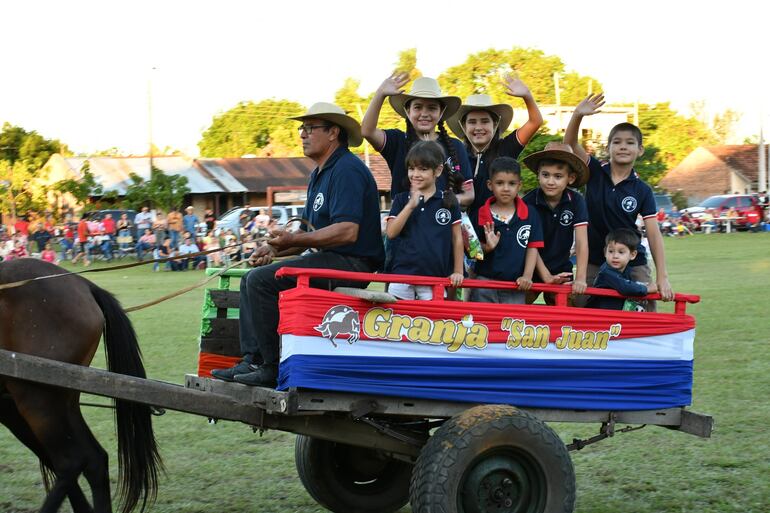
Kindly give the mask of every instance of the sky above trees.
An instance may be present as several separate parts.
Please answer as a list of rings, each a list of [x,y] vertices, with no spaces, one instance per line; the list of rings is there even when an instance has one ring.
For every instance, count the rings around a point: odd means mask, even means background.
[[[737,135],[742,138],[758,132],[760,109],[770,110],[768,99],[770,67],[756,58],[770,50],[770,40],[762,16],[751,16],[756,5],[747,1],[682,3],[656,0],[622,5],[612,1],[531,3],[511,2],[390,2],[386,5],[347,1],[318,3],[254,2],[150,1],[93,3],[78,0],[67,2],[15,2],[3,8],[3,40],[13,51],[4,53],[4,78],[0,83],[0,122],[6,121],[63,142],[79,153],[114,147],[133,153],[145,153],[149,138],[148,83],[152,92],[152,134],[156,146],[177,148],[195,156],[202,132],[211,126],[213,118],[241,102],[276,98],[308,105],[316,101],[331,101],[348,76],[360,81],[360,92],[368,95],[391,70],[401,49],[417,48],[419,69],[427,76],[438,76],[475,53],[489,49],[536,48],[562,59],[568,71],[596,78],[603,86],[609,102],[671,103],[672,108],[689,115],[689,104],[698,101],[709,117],[728,109],[743,112]]]

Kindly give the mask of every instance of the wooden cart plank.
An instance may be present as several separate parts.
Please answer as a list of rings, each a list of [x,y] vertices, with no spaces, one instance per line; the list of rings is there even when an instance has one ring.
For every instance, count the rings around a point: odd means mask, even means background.
[[[311,390],[278,391],[266,388],[245,386],[241,384],[188,375],[186,379],[186,386],[218,394],[237,397],[239,401],[251,401],[272,412],[288,415],[319,414],[331,412],[365,414],[371,416],[397,416],[419,418],[449,418],[477,404],[469,403],[416,399]],[[711,417],[691,412],[682,408],[673,408],[657,410],[627,411],[575,410],[520,408],[547,422],[601,423],[609,421],[612,416],[615,423],[628,424],[646,424],[676,428],[691,434],[704,437],[710,436]],[[684,429],[682,420],[685,413],[690,424]]]
[[[239,308],[240,291],[221,290],[211,289],[208,292],[213,303],[218,308]]]
[[[382,433],[372,426],[349,417],[312,415],[273,415],[249,401],[240,401],[240,397],[219,394],[165,382],[122,375],[99,369],[55,361],[48,359],[0,349],[0,375],[68,389],[190,413],[210,418],[243,422],[252,426],[267,429],[274,429],[312,436],[328,440],[373,448],[413,457],[418,455],[421,446],[402,441]],[[270,395],[270,389],[259,389],[258,393]]]
[[[238,339],[214,337],[202,337],[200,343],[200,352],[233,357],[242,357],[240,346]]]

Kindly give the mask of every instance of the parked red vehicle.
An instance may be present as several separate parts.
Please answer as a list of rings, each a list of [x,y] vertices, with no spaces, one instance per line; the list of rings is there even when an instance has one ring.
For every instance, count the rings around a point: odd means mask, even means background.
[[[756,197],[746,194],[744,195],[717,195],[709,197],[697,206],[687,208],[682,210],[683,215],[685,213],[695,220],[701,219],[707,212],[712,214],[715,218],[725,215],[730,208],[735,209],[738,218],[733,222],[734,226],[740,229],[748,228],[749,224],[748,214],[751,212],[758,214],[761,220],[762,214],[762,210]]]

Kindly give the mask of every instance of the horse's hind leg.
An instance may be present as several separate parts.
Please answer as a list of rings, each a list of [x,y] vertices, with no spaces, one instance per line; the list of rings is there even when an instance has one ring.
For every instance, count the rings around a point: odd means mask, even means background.
[[[109,476],[108,455],[93,435],[90,429],[83,418],[80,409],[76,408],[71,413],[71,423],[80,438],[79,442],[84,451],[86,458],[86,465],[82,472],[91,487],[94,508],[95,512],[111,512],[111,502]]]
[[[42,465],[49,469],[53,469],[53,465],[50,460],[43,447],[35,436],[29,425],[19,412],[14,402],[7,396],[0,396],[0,423],[4,424],[14,435],[20,441],[38,457]],[[67,494],[74,513],[94,513],[78,483],[76,481]]]
[[[93,501],[93,512],[98,513],[111,513],[111,509],[106,452],[95,442],[79,411],[78,394],[48,387],[34,386],[27,383],[23,387],[9,385],[9,389],[16,402],[19,412],[28,423],[32,431],[49,458],[56,475],[56,479],[41,508],[40,513],[53,513],[57,511],[64,499],[78,485],[77,480],[80,474],[86,472],[92,487]],[[105,477],[99,479],[93,479],[98,472]]]

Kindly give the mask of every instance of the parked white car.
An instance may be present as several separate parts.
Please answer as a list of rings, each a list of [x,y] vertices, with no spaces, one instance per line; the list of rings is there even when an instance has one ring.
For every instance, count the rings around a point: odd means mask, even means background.
[[[238,235],[240,226],[240,217],[246,207],[235,207],[224,214],[216,221],[215,228],[215,234],[219,235],[229,229]],[[302,205],[273,205],[270,209],[271,218],[275,220],[277,225],[281,227],[285,226],[291,218],[301,218],[304,208]],[[267,212],[268,206],[256,206],[249,208],[251,217],[257,216],[262,208]]]

